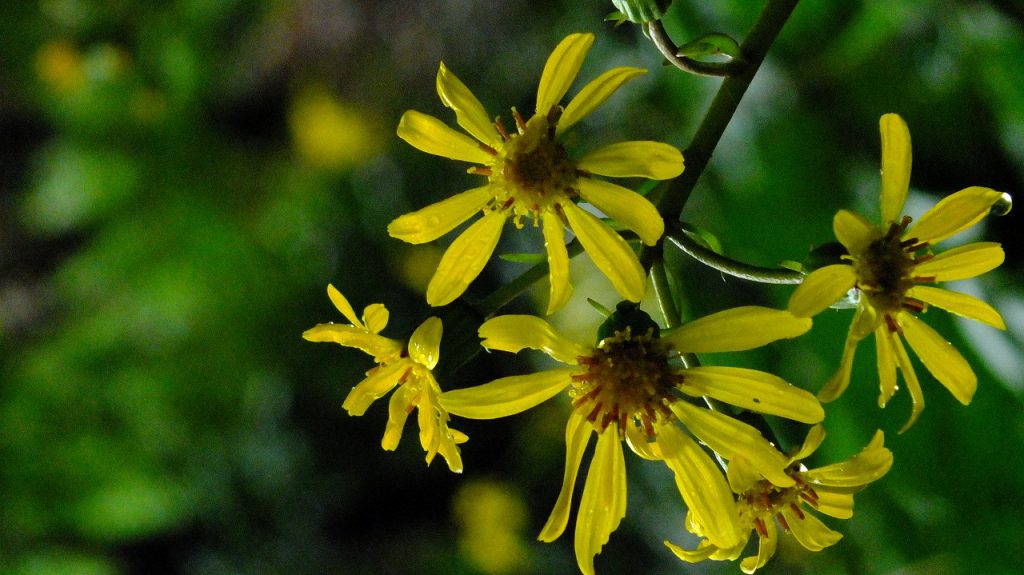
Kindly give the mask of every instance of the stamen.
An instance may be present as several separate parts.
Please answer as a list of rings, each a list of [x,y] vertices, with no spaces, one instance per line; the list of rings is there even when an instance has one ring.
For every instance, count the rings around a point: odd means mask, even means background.
[[[488,177],[492,175],[492,167],[486,166],[477,166],[469,168],[468,173],[476,175],[484,176]]]
[[[776,516],[777,519],[782,526],[785,531],[789,533],[790,529],[789,525],[784,516],[780,513],[779,512]]]
[[[933,276],[915,276],[912,278],[914,282],[921,283],[932,283],[936,282],[937,276],[931,275]]]
[[[885,314],[884,317],[888,328],[891,333],[902,333],[899,325],[893,317],[889,314]]]
[[[817,499],[813,497],[807,492],[801,492],[800,495],[801,498],[813,507],[817,508],[819,503]]]
[[[935,254],[928,252],[930,253],[925,253],[918,256],[914,257],[914,263],[919,264],[924,262],[930,260],[935,257]]]
[[[484,143],[478,142],[478,146],[486,152],[493,156],[497,156],[499,152],[492,147]]]
[[[789,505],[790,509],[796,514],[798,518],[802,520],[805,519],[805,515],[803,511],[799,506],[799,504],[794,502]]]
[[[906,229],[912,221],[912,219],[910,216],[904,215],[901,220],[899,227],[900,227],[901,231]]]
[[[562,113],[562,108],[556,104],[551,107],[546,115],[546,118],[552,129],[553,130],[556,123],[558,119]]]
[[[914,253],[921,250],[928,248],[931,244],[928,242],[919,242],[921,243],[914,244],[904,248],[907,253]],[[902,241],[901,244],[902,247]]]
[[[571,402],[574,407],[579,407],[583,404],[595,398],[600,392],[600,388],[594,388],[585,394],[581,396],[576,398]]]
[[[501,136],[505,141],[512,139],[499,116],[494,119],[494,125],[497,130]]]
[[[607,412],[603,415],[602,419],[599,427],[601,431],[604,431],[615,417],[614,409],[613,411]]]
[[[905,298],[902,304],[904,308],[917,313],[923,312],[927,307],[925,303],[919,300],[912,298]]]
[[[641,418],[645,434],[650,438],[655,437],[656,433],[653,424],[652,417],[644,414]]]
[[[517,129],[520,135],[524,133],[526,128],[526,123],[522,116],[514,106],[512,109],[513,116],[517,125]]]
[[[762,518],[756,517],[754,520],[755,529],[760,537],[767,538],[768,534],[766,526]]]
[[[585,418],[592,423],[596,421],[597,416],[601,411],[603,406],[601,402],[597,402],[590,413]]]

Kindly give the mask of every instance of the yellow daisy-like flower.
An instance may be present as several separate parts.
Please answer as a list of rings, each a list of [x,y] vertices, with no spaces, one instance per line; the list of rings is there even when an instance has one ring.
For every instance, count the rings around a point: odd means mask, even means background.
[[[443,322],[437,317],[428,318],[411,335],[408,344],[379,335],[388,322],[389,313],[383,304],[371,304],[365,308],[360,320],[347,300],[333,285],[328,285],[328,295],[336,307],[350,322],[347,326],[332,323],[320,324],[302,333],[305,340],[316,342],[330,342],[359,349],[372,356],[378,365],[367,372],[367,377],[354,387],[344,400],[343,407],[352,416],[361,416],[374,401],[399,386],[389,401],[389,417],[381,444],[383,449],[391,451],[397,447],[407,418],[414,408],[418,410],[419,437],[428,465],[439,452],[444,458],[452,472],[461,473],[463,466],[458,445],[468,439],[466,435],[448,427],[449,415],[439,404],[440,388],[432,372],[438,361]]]
[[[870,443],[857,455],[843,462],[809,470],[801,463],[819,447],[825,436],[824,428],[817,424],[811,429],[799,451],[789,458],[786,472],[793,481],[793,486],[782,487],[761,477],[741,459],[730,462],[728,473],[730,482],[737,489],[736,514],[745,534],[741,542],[731,548],[720,547],[708,539],[703,539],[697,549],[690,552],[668,541],[664,542],[681,560],[697,562],[707,559],[734,560],[742,554],[751,533],[756,532],[759,537],[758,554],[742,559],[741,570],[749,574],[762,567],[774,555],[778,540],[776,521],[804,547],[811,551],[819,551],[838,542],[843,536],[828,527],[807,510],[812,509],[835,518],[848,519],[853,515],[853,495],[888,472],[893,462],[892,452],[883,446],[884,435],[878,430]],[[691,513],[687,519],[688,529],[699,536],[705,536],[706,527]]]
[[[825,414],[815,397],[771,374],[749,369],[712,366],[682,368],[672,361],[679,354],[746,350],[806,332],[811,321],[782,311],[752,306],[728,310],[691,322],[663,337],[651,318],[629,303],[620,305],[606,336],[594,347],[580,345],[557,333],[548,323],[538,317],[522,315],[499,316],[484,323],[479,330],[483,347],[516,353],[525,348],[537,349],[569,366],[533,374],[502,378],[477,387],[444,392],[440,402],[451,414],[476,419],[500,418],[527,410],[568,388],[573,407],[566,430],[566,465],[560,495],[538,539],[549,542],[559,537],[567,525],[576,478],[592,432],[598,435],[596,450],[586,480],[575,528],[575,551],[580,570],[587,575],[594,573],[593,561],[626,512],[626,480],[622,441],[641,457],[663,461],[673,470],[680,493],[692,513],[707,527],[707,535],[717,546],[733,548],[742,538],[733,513],[734,500],[719,467],[677,423],[681,422],[691,434],[726,459],[740,458],[783,487],[795,484],[785,472],[786,459],[752,427],[733,418],[686,401],[682,396],[711,397],[744,408],[809,423],[821,422]]]
[[[442,63],[437,76],[437,89],[443,103],[455,111],[457,122],[472,138],[452,129],[434,117],[410,109],[402,116],[398,128],[399,137],[424,152],[478,165],[468,171],[488,178],[486,184],[393,220],[388,228],[390,236],[415,244],[433,241],[482,211],[483,217],[463,231],[446,251],[428,287],[426,297],[430,306],[444,306],[459,297],[487,264],[509,217],[519,229],[525,216],[542,229],[550,270],[549,314],[561,308],[570,298],[569,261],[564,235],[567,226],[622,297],[638,303],[646,290],[646,276],[633,249],[613,229],[574,202],[580,197],[637,234],[646,245],[654,245],[663,234],[665,224],[655,208],[645,197],[620,186],[593,178],[592,174],[611,177],[642,177],[659,180],[677,177],[683,170],[683,157],[677,149],[664,143],[644,141],[619,142],[596,150],[571,161],[559,137],[608,98],[623,84],[647,71],[623,66],[609,70],[585,86],[564,108],[558,104],[573,82],[595,37],[591,34],[573,34],[565,38],[550,55],[539,83],[535,114],[526,120],[513,108],[516,130],[510,133],[499,120],[494,121],[471,91]]]
[[[880,120],[882,151],[881,226],[876,226],[855,213],[840,209],[833,221],[835,235],[848,251],[847,263],[825,266],[809,274],[790,299],[789,310],[796,315],[810,317],[826,309],[856,286],[861,296],[846,340],[841,366],[818,394],[820,400],[828,403],[841,395],[849,383],[856,348],[860,340],[874,332],[880,381],[879,407],[884,407],[897,389],[897,367],[902,374],[912,399],[912,414],[901,432],[911,426],[925,407],[920,385],[903,343],[904,338],[934,377],[965,405],[971,401],[977,385],[977,377],[961,354],[946,340],[916,316],[930,305],[1005,330],[1003,319],[990,305],[972,296],[935,287],[928,284],[972,278],[998,267],[1004,260],[1003,248],[995,242],[975,242],[934,255],[931,246],[978,223],[1005,194],[984,187],[970,187],[944,198],[911,226],[911,217],[900,217],[908,191],[911,163],[910,131],[899,115],[886,114]]]

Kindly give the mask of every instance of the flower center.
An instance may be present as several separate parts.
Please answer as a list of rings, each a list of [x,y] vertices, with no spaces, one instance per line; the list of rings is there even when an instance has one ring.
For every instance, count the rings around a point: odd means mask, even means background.
[[[654,423],[659,419],[672,417],[666,402],[673,400],[671,393],[683,380],[675,366],[669,363],[669,348],[649,330],[646,334],[634,336],[629,326],[602,340],[591,355],[578,357],[579,365],[585,368],[585,372],[572,377],[574,385],[570,393],[573,398],[573,406],[586,416],[598,431],[602,432],[613,422],[617,422],[620,435],[624,432],[629,423],[642,427],[648,437],[655,436]]]
[[[517,218],[524,216],[533,216],[535,226],[541,213],[556,210],[559,202],[568,200],[576,194],[577,180],[577,170],[563,147],[556,139],[557,110],[546,116],[537,114],[524,124],[519,114],[515,113],[519,133],[507,136],[502,156],[489,178],[502,192],[497,199],[496,205],[501,209],[511,209]]]
[[[738,496],[741,507],[741,519],[751,520],[760,537],[767,537],[768,533],[765,520],[775,516],[784,529],[789,530],[789,526],[781,511],[787,507],[800,519],[804,519],[804,512],[800,505],[802,501],[816,508],[818,504],[818,496],[813,487],[804,481],[801,467],[798,462],[787,468],[787,474],[796,481],[796,485],[788,488],[780,488],[765,480],[761,480]]]
[[[927,281],[931,278],[920,278],[913,275],[915,265],[932,256],[926,254],[915,258],[916,253],[928,247],[927,243],[920,242],[915,238],[901,239],[905,230],[911,219],[905,216],[900,223],[892,223],[885,235],[869,244],[864,252],[855,256],[855,269],[858,277],[857,286],[868,298],[870,305],[887,317],[887,321],[892,322],[892,316],[904,309],[919,311],[923,310],[923,303],[906,296],[907,291],[917,282]]]

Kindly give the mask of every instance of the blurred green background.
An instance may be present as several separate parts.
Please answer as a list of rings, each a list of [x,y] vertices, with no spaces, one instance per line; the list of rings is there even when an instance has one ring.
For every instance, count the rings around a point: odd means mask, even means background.
[[[650,69],[579,126],[578,151],[623,139],[655,139],[685,147],[720,81],[667,69],[636,27],[604,24],[610,2],[439,0],[171,1],[11,0],[0,9],[0,504],[0,572],[17,574],[450,573],[575,573],[571,531],[553,545],[534,540],[559,491],[567,407],[557,400],[506,421],[454,423],[472,438],[462,449],[467,472],[456,477],[439,461],[425,468],[413,423],[395,454],[378,448],[387,410],[382,401],[361,418],[348,417],[339,406],[371,361],[358,351],[302,341],[300,332],[316,323],[342,319],[325,296],[332,281],[358,307],[381,301],[392,310],[391,337],[402,337],[428,313],[421,293],[444,244],[414,248],[386,237],[391,218],[477,184],[458,164],[419,153],[393,136],[398,117],[409,107],[455,122],[434,93],[434,76],[442,58],[497,116],[514,105],[529,113],[545,56],[567,32],[592,31],[598,36],[576,87],[614,65],[639,65]],[[974,184],[1020,193],[1024,174],[1024,6],[1020,1],[901,0],[890,2],[806,2],[798,7],[734,118],[683,217],[717,236],[728,254],[762,266],[804,257],[809,246],[831,240],[831,215],[842,206],[877,215],[879,116],[898,111],[910,125],[915,155],[908,214],[919,215],[941,196]],[[785,544],[765,573],[1017,573],[1024,520],[1024,341],[1020,227],[1016,211],[964,235],[1003,242],[1009,259],[998,271],[954,287],[992,301],[1011,327],[1005,333],[933,312],[926,318],[968,355],[981,380],[973,404],[965,409],[920,368],[928,408],[908,434],[896,435],[910,411],[905,391],[879,411],[872,345],[862,345],[852,387],[827,410],[829,439],[812,463],[824,464],[855,454],[880,426],[897,461],[889,475],[858,496],[853,520],[827,522],[846,536],[834,549],[812,555]],[[596,563],[601,573],[734,573],[736,563],[681,564],[660,543],[664,538],[693,547],[683,530],[684,513],[668,472],[628,456],[628,516]],[[814,392],[837,364],[851,311],[825,312],[806,338],[714,360],[769,369]],[[755,286],[714,273],[675,252],[667,254],[685,292],[688,318],[742,304],[783,305],[792,288]],[[712,30],[743,36],[760,9],[760,2],[676,0],[665,24],[678,43]],[[552,321],[587,342],[601,319],[582,299],[587,295],[611,307],[616,296],[581,258],[573,267],[577,297]],[[440,383],[447,389],[532,369],[496,353],[478,358]],[[498,261],[476,282],[468,297],[483,295],[524,268]],[[535,236],[509,233],[500,251],[537,249]],[[543,309],[524,297],[511,310]]]

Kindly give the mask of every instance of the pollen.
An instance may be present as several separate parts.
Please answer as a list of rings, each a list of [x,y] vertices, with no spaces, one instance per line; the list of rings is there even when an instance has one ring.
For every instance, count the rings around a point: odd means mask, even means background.
[[[643,335],[632,335],[630,326],[602,340],[591,355],[578,357],[578,362],[586,371],[573,377],[574,386],[571,392],[574,407],[590,421],[599,432],[603,432],[612,422],[617,423],[619,433],[623,434],[629,425],[635,425],[651,438],[655,435],[655,424],[658,420],[672,417],[667,403],[673,400],[672,390],[682,383],[682,376],[677,368],[671,364],[669,347],[649,331]]]

